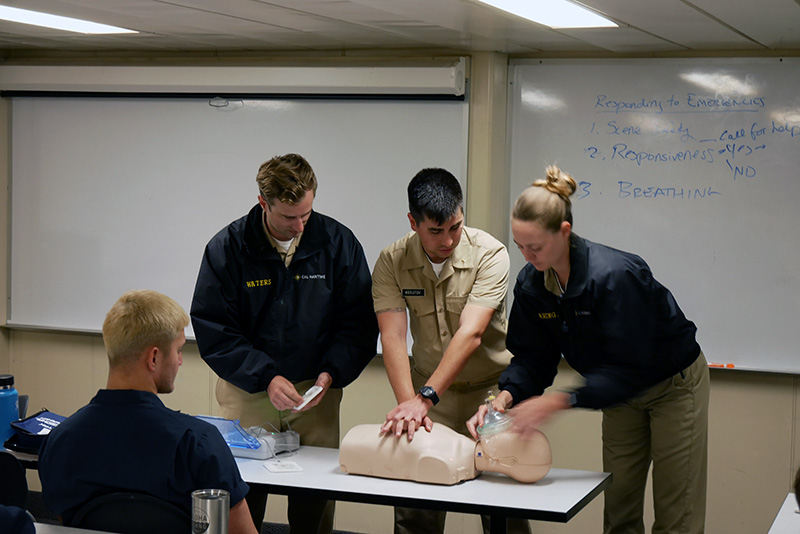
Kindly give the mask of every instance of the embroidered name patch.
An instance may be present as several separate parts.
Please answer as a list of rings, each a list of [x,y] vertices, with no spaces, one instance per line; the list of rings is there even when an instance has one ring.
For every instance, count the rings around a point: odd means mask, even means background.
[[[425,296],[425,290],[426,289],[423,288],[419,289],[403,289],[402,292],[403,297],[421,297]]]

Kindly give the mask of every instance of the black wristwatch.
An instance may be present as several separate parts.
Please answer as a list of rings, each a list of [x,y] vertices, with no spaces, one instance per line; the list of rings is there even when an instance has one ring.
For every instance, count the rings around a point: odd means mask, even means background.
[[[434,388],[426,385],[420,388],[419,393],[423,398],[428,399],[435,405],[439,402],[439,398]]]

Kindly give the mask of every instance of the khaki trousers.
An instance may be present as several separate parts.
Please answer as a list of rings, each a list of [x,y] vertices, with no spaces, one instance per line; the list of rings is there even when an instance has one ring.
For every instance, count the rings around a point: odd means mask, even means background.
[[[648,472],[651,462],[653,466],[653,494],[655,518],[652,534],[703,534],[705,522],[708,439],[709,371],[702,352],[696,361],[682,372],[648,389],[644,394],[621,405],[603,410],[603,469],[613,474],[613,482],[605,492],[604,534],[644,534],[643,516],[644,496]]]
[[[329,389],[317,406],[304,412],[294,413],[290,410],[280,411],[274,408],[266,392],[250,394],[219,378],[216,387],[216,395],[222,417],[229,419],[239,419],[243,427],[261,426],[268,430],[275,431],[295,430],[299,433],[301,445],[307,445],[334,448],[339,447],[339,408],[342,397],[342,389]],[[304,497],[289,497],[287,513],[291,534],[330,534],[333,530],[333,521],[335,509],[335,502],[322,499],[315,499]],[[251,486],[247,501],[257,529],[260,533],[266,507],[267,493],[258,486]],[[294,384],[301,395],[315,383],[314,379]]]
[[[466,426],[466,422],[484,402],[489,390],[493,390],[496,395],[498,390],[496,382],[466,387],[452,387],[440,395],[440,402],[429,411],[428,415],[436,424],[443,424],[466,436],[471,437]],[[441,534],[444,530],[446,515],[444,511],[427,510],[399,507],[395,507],[395,534]],[[520,519],[508,519],[507,524],[508,532],[515,534],[527,534],[531,532],[528,520]],[[425,384],[427,378],[412,370],[412,381],[416,391]],[[481,516],[484,533],[489,533],[489,516]]]

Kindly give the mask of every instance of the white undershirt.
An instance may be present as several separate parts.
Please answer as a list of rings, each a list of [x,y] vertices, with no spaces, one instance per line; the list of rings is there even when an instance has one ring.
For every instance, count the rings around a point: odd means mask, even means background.
[[[273,235],[273,239],[275,239],[276,244],[284,251],[282,252],[288,252],[289,248],[291,247],[293,240],[294,242],[294,237],[286,241],[282,241],[274,238],[275,237]]]
[[[432,262],[428,257],[429,262],[430,262],[434,272],[436,274],[437,278],[439,277],[443,269],[445,262],[437,263]]]

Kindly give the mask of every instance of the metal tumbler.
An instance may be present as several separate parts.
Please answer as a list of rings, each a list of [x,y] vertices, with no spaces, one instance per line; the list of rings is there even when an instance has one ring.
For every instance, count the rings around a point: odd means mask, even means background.
[[[229,510],[230,496],[228,491],[217,489],[201,489],[192,492],[192,532],[195,534],[228,534]]]

